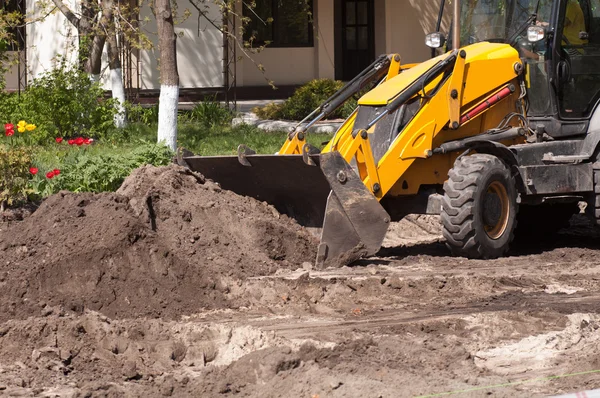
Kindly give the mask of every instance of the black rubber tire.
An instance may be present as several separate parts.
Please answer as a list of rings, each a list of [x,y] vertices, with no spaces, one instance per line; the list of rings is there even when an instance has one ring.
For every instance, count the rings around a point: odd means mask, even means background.
[[[596,225],[600,225],[600,171],[598,163],[594,163],[593,177],[594,179],[594,203],[593,214]]]
[[[514,236],[513,232],[516,225],[516,215],[518,210],[516,185],[514,177],[503,161],[493,155],[483,154],[474,154],[458,158],[449,173],[449,177],[444,186],[445,193],[442,202],[442,210],[441,214],[442,230],[448,246],[453,255],[476,259],[488,259],[501,257],[507,252]],[[506,210],[501,216],[506,218],[498,236],[491,238],[487,231],[483,213],[488,190],[492,184],[503,186],[506,194],[504,203]]]
[[[517,219],[518,223],[515,232],[515,238],[518,240],[524,240],[528,242],[532,239],[544,240],[548,240],[555,237],[560,230],[569,227],[571,217],[579,212],[579,208],[577,203],[558,203],[554,204],[528,205],[520,205]]]

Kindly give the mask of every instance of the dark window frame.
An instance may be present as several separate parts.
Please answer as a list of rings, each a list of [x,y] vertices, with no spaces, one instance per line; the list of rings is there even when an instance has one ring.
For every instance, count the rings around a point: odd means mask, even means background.
[[[266,41],[256,38],[252,43],[252,47],[265,46],[268,48],[314,48],[314,26],[313,22],[314,8],[314,0],[307,0],[310,13],[307,17],[308,38],[307,43],[295,44],[289,44],[278,42],[277,37],[277,28],[278,14],[281,10],[277,6],[277,0],[270,0],[272,5],[273,16],[272,14],[273,21],[270,25],[273,40],[268,43]],[[248,9],[248,6],[242,1],[243,12],[242,13],[244,17],[255,18],[257,17]],[[249,42],[251,34],[248,30],[248,26],[246,26],[246,30],[244,33],[243,38],[245,42]]]
[[[0,8],[7,12],[19,12],[23,17],[18,26],[11,27],[7,30],[12,37],[10,42],[4,42],[5,47],[4,51],[24,51],[26,48],[26,32],[24,20],[25,10],[25,0],[0,0]]]

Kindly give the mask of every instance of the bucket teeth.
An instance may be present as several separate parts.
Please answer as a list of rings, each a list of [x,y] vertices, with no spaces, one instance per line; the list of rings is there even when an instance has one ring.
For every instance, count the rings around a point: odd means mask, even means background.
[[[320,166],[331,188],[330,194],[328,198],[323,227],[316,263],[318,268],[331,267],[337,267],[346,265],[362,257],[373,255],[379,251],[389,225],[390,217],[375,197],[367,188],[351,167],[337,151],[320,155]]]

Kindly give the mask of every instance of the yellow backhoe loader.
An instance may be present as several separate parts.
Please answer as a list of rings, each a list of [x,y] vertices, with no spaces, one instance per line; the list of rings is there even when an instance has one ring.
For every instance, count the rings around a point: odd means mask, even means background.
[[[442,54],[420,64],[403,65],[398,54],[382,56],[299,124],[276,155],[259,155],[242,145],[236,157],[185,157],[189,167],[220,183],[223,188],[269,202],[304,225],[323,226],[316,262],[319,267],[342,265],[365,256],[374,255],[380,248],[389,223],[412,213],[441,214],[444,235],[452,254],[472,258],[496,258],[508,252],[518,222],[524,238],[532,239],[562,226],[584,201],[591,217],[600,218],[600,162],[596,163],[600,138],[600,111],[595,110],[600,99],[600,0],[454,0],[449,39],[440,31],[427,35],[426,44]],[[357,108],[321,151],[305,143],[308,129],[370,84],[375,86],[359,99]],[[441,0],[439,25],[445,14]]]

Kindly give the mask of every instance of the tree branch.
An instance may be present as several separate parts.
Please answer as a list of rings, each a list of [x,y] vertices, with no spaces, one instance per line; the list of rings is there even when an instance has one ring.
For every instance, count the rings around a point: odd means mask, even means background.
[[[79,26],[80,20],[74,13],[74,12],[69,9],[63,2],[62,0],[52,0],[53,2],[56,6],[63,14],[76,28]]]

